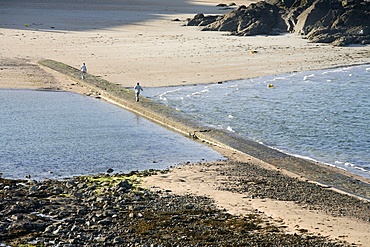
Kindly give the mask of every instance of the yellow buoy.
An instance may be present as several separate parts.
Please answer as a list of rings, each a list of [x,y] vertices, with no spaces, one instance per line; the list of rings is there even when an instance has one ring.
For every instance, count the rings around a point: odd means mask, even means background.
[[[269,88],[273,88],[275,86],[272,84],[268,84],[267,88],[268,87]]]

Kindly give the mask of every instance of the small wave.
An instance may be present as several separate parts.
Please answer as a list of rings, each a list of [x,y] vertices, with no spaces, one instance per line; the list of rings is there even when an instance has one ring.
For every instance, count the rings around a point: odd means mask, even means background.
[[[192,93],[187,95],[187,97],[197,96],[200,95],[210,92],[210,90],[208,89],[203,89],[203,90],[195,92]]]
[[[305,81],[309,79],[310,78],[315,77],[315,74],[311,74],[307,76],[304,76],[303,80]]]
[[[210,88],[216,86],[218,84],[208,84],[210,85],[205,85],[204,88]]]
[[[346,170],[344,167],[348,167],[352,172],[356,170],[360,172],[356,174],[362,175],[370,173],[370,170],[367,169],[363,167],[358,166],[352,163],[346,162],[336,161],[333,163],[337,165],[335,167]],[[367,177],[368,177],[368,175],[364,176]],[[355,171],[354,173],[356,173]]]
[[[354,164],[347,162],[344,163],[345,166],[353,168],[359,170],[363,172],[370,172],[370,171],[369,171],[362,167],[360,167]]]
[[[229,125],[226,129],[231,132],[235,132]]]
[[[324,163],[317,160],[313,158],[308,156],[300,155],[288,152],[285,150],[270,146],[267,146],[270,148],[286,154],[288,155],[302,159],[311,161],[316,163],[320,163],[327,166],[334,167],[343,170],[347,171],[346,170],[346,169],[342,167],[334,165],[335,164],[328,163]],[[263,144],[262,141],[261,144]]]
[[[230,89],[232,88],[234,91],[238,91],[239,89],[239,84],[235,84],[235,85],[228,86],[227,88],[231,88]],[[224,94],[226,95],[228,95],[233,92],[228,92],[226,93]]]
[[[292,78],[296,76],[296,73],[292,73],[290,74],[286,74],[282,76],[278,76],[274,78],[264,81],[263,80],[263,84],[269,84],[273,82],[280,81],[290,80],[290,78]]]
[[[347,70],[351,68],[338,68],[336,69],[328,70],[321,73],[322,75],[327,74],[339,73]]]
[[[344,162],[336,161],[333,163],[338,164],[344,164]]]
[[[160,100],[165,101],[167,101],[167,97],[166,99],[165,95],[173,93],[179,91],[181,91],[181,88],[177,88],[179,89],[169,90],[164,92],[157,95],[154,95],[154,97],[158,96]]]

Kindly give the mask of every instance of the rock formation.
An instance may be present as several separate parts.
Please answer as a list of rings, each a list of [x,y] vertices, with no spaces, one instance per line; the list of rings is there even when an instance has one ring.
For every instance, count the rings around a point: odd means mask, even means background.
[[[257,35],[272,35],[287,32],[293,32],[309,39],[310,41],[320,43],[328,43],[339,46],[344,46],[350,44],[370,44],[370,0],[271,0],[267,0],[251,4],[247,7],[243,5],[232,11],[224,15],[214,16],[205,16],[202,14],[198,14],[192,19],[188,20],[186,25],[191,26],[202,26],[202,31],[227,31],[234,35],[242,36]]]

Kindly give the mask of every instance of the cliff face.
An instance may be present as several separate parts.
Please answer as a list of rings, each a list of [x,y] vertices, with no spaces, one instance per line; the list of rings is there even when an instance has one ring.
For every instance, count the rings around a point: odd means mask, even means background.
[[[243,36],[254,35],[272,35],[284,32],[293,32],[303,36],[313,42],[324,43],[328,43],[339,46],[344,46],[350,44],[370,44],[370,0],[282,0],[266,0],[247,6],[241,6],[234,10],[224,15],[218,16],[205,16],[202,14],[198,14],[192,19],[188,21],[187,25],[192,26],[203,26],[202,31],[228,31],[233,35]]]

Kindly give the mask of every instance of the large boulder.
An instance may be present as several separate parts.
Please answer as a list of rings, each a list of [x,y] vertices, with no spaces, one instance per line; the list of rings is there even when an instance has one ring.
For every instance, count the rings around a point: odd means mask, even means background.
[[[344,4],[340,7],[328,9],[328,13],[317,21],[310,24],[303,25],[301,30],[311,42],[326,43],[330,43],[337,46],[344,46],[350,44],[370,44],[370,2],[366,1],[355,1],[355,2]],[[325,1],[323,0],[317,0],[320,3]]]
[[[206,25],[202,30],[205,31],[226,31],[230,32],[234,35],[245,36],[250,35],[269,34],[276,33],[278,29],[280,31],[288,29],[279,12],[280,8],[276,6],[263,1],[253,4],[249,5],[248,7],[242,6],[218,18],[215,18],[215,21]],[[193,27],[194,24],[201,27],[200,23],[204,23],[208,17],[199,18],[199,14],[191,20],[186,24]],[[198,21],[193,21],[198,18]]]
[[[330,1],[324,0],[316,0],[316,1],[303,11],[297,18],[297,22],[294,28],[294,32],[296,33],[305,35],[312,30],[313,27],[317,24],[324,24],[322,23],[325,19],[326,20],[333,23],[335,16],[333,16],[333,8],[332,10]]]
[[[187,26],[205,26],[212,23],[216,21],[220,18],[222,17],[218,16],[204,16],[204,14],[200,13],[196,15],[195,15],[193,19],[188,20]]]

